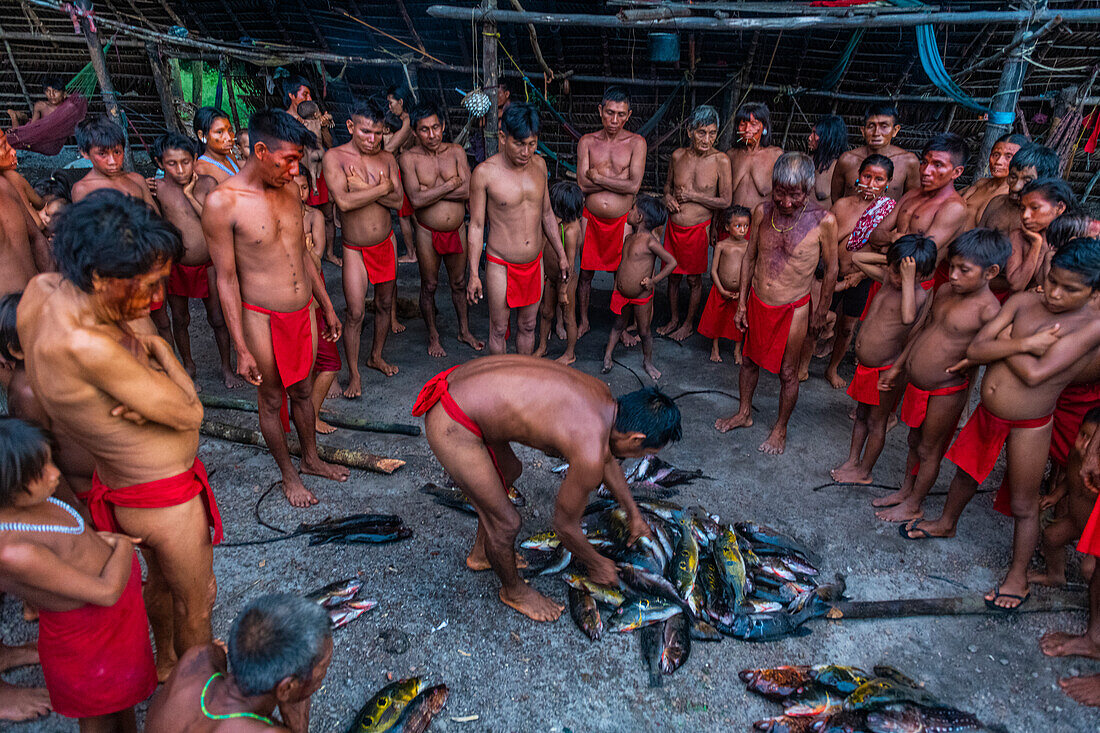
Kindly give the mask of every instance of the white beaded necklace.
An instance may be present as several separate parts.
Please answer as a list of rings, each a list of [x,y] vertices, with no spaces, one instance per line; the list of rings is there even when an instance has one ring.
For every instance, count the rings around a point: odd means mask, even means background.
[[[67,512],[77,523],[77,527],[40,524],[32,524],[20,522],[0,523],[0,531],[40,532],[76,535],[83,533],[85,529],[85,522],[78,512],[63,502],[50,496],[47,501]]]

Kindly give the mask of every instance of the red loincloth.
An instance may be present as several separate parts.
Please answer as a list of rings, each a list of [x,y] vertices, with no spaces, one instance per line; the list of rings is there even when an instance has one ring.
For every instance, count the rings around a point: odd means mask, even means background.
[[[370,282],[375,285],[395,280],[397,271],[396,244],[392,229],[388,236],[374,245],[360,245],[350,242],[345,238],[343,242],[344,247],[355,251],[361,254]]]
[[[459,365],[441,372],[429,380],[420,391],[415,402],[411,413],[413,417],[419,417],[425,414],[437,403],[441,403],[444,410],[451,418],[476,436],[484,440],[483,432],[479,427],[457,404],[450,395],[447,378]],[[487,442],[485,446],[490,456],[503,488],[507,490],[507,483],[498,463],[495,453]]]
[[[455,230],[444,232],[437,231],[423,224],[419,224],[425,229],[429,231],[431,236],[431,244],[436,253],[442,256],[445,255],[463,253],[463,248],[458,227]]]
[[[328,341],[322,337],[325,327],[325,322],[319,307],[315,311],[315,317],[317,325],[317,352],[313,367],[314,373],[329,372],[339,372],[343,366],[336,343]]]
[[[961,384],[928,391],[918,388],[911,384],[907,385],[904,395],[899,419],[910,428],[920,428],[926,416],[928,402],[931,396],[946,396],[965,390],[969,385],[968,379]]]
[[[34,121],[7,131],[6,136],[8,142],[14,149],[29,150],[48,156],[54,156],[61,152],[66,140],[74,134],[76,126],[85,118],[87,111],[87,100],[79,93],[71,93],[51,114]]]
[[[274,311],[249,304],[242,301],[243,308],[268,315],[272,346],[276,364],[276,369],[284,389],[303,380],[311,373],[315,360],[310,314],[313,303],[312,296],[308,304],[300,310],[287,313]],[[284,432],[290,432],[289,408],[284,390],[283,404],[280,410],[280,417]]]
[[[87,718],[115,713],[133,707],[150,696],[157,687],[157,676],[149,634],[149,626],[142,594],[141,568],[135,552],[133,556],[129,579],[118,601],[110,607],[88,604],[70,611],[58,612],[39,609],[38,649],[43,675],[54,712],[70,718]]]
[[[177,263],[172,265],[166,284],[166,290],[169,295],[203,299],[208,298],[210,294],[208,275],[208,270],[212,263],[208,260],[207,262],[199,265],[185,265]]]
[[[721,295],[713,284],[699,322],[697,330],[700,335],[710,339],[726,338],[739,343],[743,339],[743,334],[736,324],[736,315],[738,304],[738,298],[727,299]]]
[[[1094,505],[1076,548],[1078,552],[1100,557],[1100,499]]]
[[[878,381],[881,373],[891,368],[892,364],[885,365],[880,367],[867,367],[857,361],[856,371],[846,393],[859,403],[876,406],[880,404],[880,393],[878,387]]]
[[[673,271],[674,274],[685,274],[692,275],[701,274],[707,271],[709,242],[709,219],[692,226],[680,226],[670,220],[666,223],[663,246],[677,259],[677,265]]]
[[[542,258],[541,250],[535,259],[527,263],[512,263],[486,253],[487,262],[505,266],[507,275],[506,301],[509,308],[520,308],[540,302],[542,297],[543,277],[541,264]]]
[[[778,306],[771,306],[764,303],[755,295],[755,290],[750,288],[747,305],[747,335],[744,340],[743,355],[764,369],[775,374],[779,372],[790,332],[794,311],[812,301],[810,292],[794,302]]]
[[[969,475],[980,484],[986,479],[993,468],[1008,436],[1013,429],[1042,427],[1051,421],[1051,416],[1022,420],[1005,420],[992,414],[983,404],[979,404],[944,456],[950,460],[961,470]]]
[[[98,473],[93,472],[91,490],[76,494],[88,507],[94,528],[101,531],[122,532],[115,518],[111,505],[132,508],[161,508],[180,505],[201,494],[206,511],[209,526],[214,529],[213,544],[219,544],[222,539],[222,524],[216,501],[210,485],[204,464],[197,456],[192,467],[180,474],[126,487],[112,488],[105,485],[99,478]]]
[[[949,263],[947,258],[943,258],[938,265],[933,275],[933,287],[937,290],[949,281]]]
[[[1014,291],[1011,289],[1000,291],[996,291],[991,288],[992,293],[999,303],[1003,305],[1010,296],[1014,294]]]
[[[582,246],[581,269],[592,271],[616,271],[621,260],[627,216],[625,213],[617,219],[607,219],[596,216],[585,207],[582,213],[587,222]]]
[[[620,293],[617,288],[612,291],[610,306],[610,310],[617,315],[621,315],[623,307],[628,304],[635,305],[642,305],[651,301],[653,297],[652,291],[648,296],[641,298],[627,298]]]
[[[1060,465],[1065,466],[1070,452],[1074,445],[1085,415],[1090,409],[1100,406],[1100,381],[1088,384],[1067,386],[1059,396],[1054,413],[1050,452],[1051,459]]]
[[[330,199],[330,195],[326,180],[323,171],[318,176],[316,183],[318,193],[315,197],[311,189],[306,199],[305,203],[310,206],[319,206],[328,203]]]

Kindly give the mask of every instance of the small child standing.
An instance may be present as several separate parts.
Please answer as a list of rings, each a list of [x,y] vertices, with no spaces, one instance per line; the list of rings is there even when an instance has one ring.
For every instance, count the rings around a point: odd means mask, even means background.
[[[576,362],[575,349],[578,337],[574,302],[577,282],[575,262],[580,243],[581,231],[581,216],[584,204],[584,194],[576,183],[564,181],[553,184],[549,192],[551,207],[558,224],[558,230],[570,269],[569,279],[562,283],[556,252],[550,241],[544,237],[543,258],[544,281],[542,302],[540,308],[540,337],[534,356],[541,357],[547,353],[549,336],[555,315],[560,309],[565,332],[566,350],[557,360],[566,365]]]
[[[728,235],[716,244],[710,272],[712,286],[697,328],[700,335],[712,339],[711,362],[721,362],[718,339],[727,338],[735,342],[734,353],[735,364],[741,364],[742,333],[735,320],[740,288],[740,275],[741,263],[748,246],[747,236],[751,221],[751,210],[735,204],[724,211],[722,217],[722,225]]]
[[[52,496],[61,476],[52,459],[48,438],[42,430],[18,419],[0,417],[0,590],[18,597],[39,610],[39,656],[53,711],[80,720],[80,730],[113,731],[137,731],[133,707],[151,695],[158,685],[141,588],[141,570],[130,537],[91,530],[77,512]]]
[[[857,369],[847,392],[858,403],[848,459],[829,473],[836,482],[867,484],[872,482],[872,470],[884,446],[888,420],[902,394],[899,386],[886,393],[879,392],[879,377],[897,362],[914,327],[926,314],[930,294],[922,282],[931,276],[936,266],[937,249],[934,240],[919,234],[907,234],[893,242],[885,254],[859,252],[853,253],[853,263],[870,278],[882,283],[881,289],[869,303],[867,316],[856,340]]]
[[[962,234],[950,244],[948,252],[948,281],[934,293],[929,317],[914,333],[901,357],[879,380],[880,389],[890,392],[899,380],[908,380],[901,409],[901,421],[910,427],[906,478],[898,491],[872,501],[873,506],[883,508],[875,514],[884,521],[899,522],[923,517],[922,503],[938,476],[941,462],[967,402],[970,370],[963,362],[972,339],[999,312],[1000,304],[988,286],[1006,264],[1011,248],[1008,238],[998,230],[978,228]]]
[[[635,231],[624,240],[623,254],[616,273],[615,286],[611,299],[611,309],[616,316],[605,351],[602,373],[608,373],[612,368],[614,348],[630,320],[632,313],[636,319],[643,352],[643,367],[647,374],[656,381],[661,373],[653,366],[652,351],[653,340],[651,326],[653,311],[652,301],[655,284],[666,278],[677,265],[676,259],[665,249],[652,232],[667,221],[668,211],[660,200],[650,195],[638,195],[626,221]],[[657,275],[653,275],[655,257],[664,262],[664,266]]]

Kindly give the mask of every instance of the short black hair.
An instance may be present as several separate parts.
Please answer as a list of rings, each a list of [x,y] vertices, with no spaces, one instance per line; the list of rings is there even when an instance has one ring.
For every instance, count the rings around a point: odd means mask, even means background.
[[[1069,184],[1060,178],[1038,178],[1029,182],[1021,191],[1020,197],[1037,192],[1047,201],[1052,204],[1061,203],[1065,206],[1065,212],[1074,214],[1079,212],[1079,204],[1077,198]]]
[[[14,417],[4,416],[0,418],[0,507],[7,507],[12,505],[20,491],[24,490],[27,485],[41,476],[51,456],[50,438],[40,427]]]
[[[89,153],[95,147],[107,149],[125,145],[126,141],[123,129],[118,125],[105,117],[101,116],[87,119],[77,125],[75,132],[78,149],[83,153]]]
[[[1072,213],[1068,211],[1055,218],[1044,232],[1047,243],[1054,251],[1058,250],[1072,239],[1087,236],[1091,222],[1089,217],[1082,213]]]
[[[921,159],[929,152],[945,152],[949,154],[952,164],[956,167],[965,165],[969,156],[969,147],[965,139],[955,133],[945,132],[934,135],[925,145],[921,153]]]
[[[324,653],[325,641],[331,637],[331,624],[327,613],[321,606],[305,598],[286,594],[272,594],[254,600],[243,609],[234,621],[227,641],[229,669],[237,685],[246,696],[253,696],[271,693],[283,679],[290,677],[306,681]]]
[[[735,114],[733,124],[735,129],[740,122],[747,122],[754,118],[763,124],[760,147],[769,147],[771,144],[771,133],[770,110],[766,104],[758,102],[746,102],[739,107]],[[738,143],[740,146],[744,143]]]
[[[230,121],[229,115],[224,111],[216,107],[210,106],[204,106],[196,110],[193,122],[193,130],[197,136],[203,136],[208,135],[211,128],[215,121],[222,119]]]
[[[298,116],[304,119],[320,113],[320,106],[313,100],[303,102],[298,105],[297,112]]]
[[[997,138],[994,144],[1001,143],[1007,143],[1016,145],[1020,147],[1029,143],[1029,139],[1024,135],[1017,133],[1007,133]]]
[[[984,269],[997,265],[1003,271],[1012,250],[1011,242],[1005,233],[995,229],[987,228],[976,228],[965,232],[954,239],[949,246],[948,251],[949,259],[957,256]]]
[[[113,189],[100,189],[67,208],[57,222],[52,242],[53,252],[61,274],[83,292],[93,292],[93,275],[115,278],[131,278],[147,273],[164,261],[177,261],[184,254],[179,232],[173,225],[158,216],[141,201]]]
[[[1061,165],[1060,160],[1056,152],[1045,146],[1034,143],[1026,143],[1014,155],[1010,163],[1010,169],[1022,170],[1034,166],[1038,178],[1058,177]]]
[[[646,229],[651,231],[661,226],[666,223],[668,216],[668,210],[661,198],[645,194],[639,194],[635,200],[635,204],[642,217],[642,224]]]
[[[199,144],[194,140],[178,132],[170,131],[157,137],[154,141],[152,152],[156,163],[162,161],[164,152],[171,149],[181,150],[191,154],[195,159],[202,153],[198,150]]]
[[[831,114],[820,117],[812,128],[818,136],[818,146],[811,154],[813,158],[816,171],[820,173],[825,172],[848,148],[848,131],[843,119],[839,115]]]
[[[388,103],[383,96],[375,95],[357,100],[353,106],[350,117],[360,117],[370,122],[380,123],[394,131],[401,129],[401,120],[389,110]]]
[[[410,90],[403,85],[392,85],[387,87],[384,94],[387,98],[391,96],[394,98],[403,102],[407,102],[410,97]]]
[[[550,187],[549,194],[552,212],[566,224],[580,219],[583,211],[585,197],[577,183],[570,181],[559,181]]]
[[[313,147],[317,145],[317,137],[304,126],[301,122],[285,111],[277,109],[268,109],[254,112],[249,121],[250,147],[253,152],[257,144],[262,141],[269,149],[277,142],[287,142],[304,147]]]
[[[42,79],[41,85],[44,90],[47,89],[52,88],[59,91],[65,91],[66,87],[66,83],[60,76],[54,75],[49,75]]]
[[[1052,255],[1050,267],[1061,269],[1077,274],[1083,277],[1088,286],[1094,290],[1100,288],[1100,239],[1084,237],[1079,237],[1071,240],[1064,246]]]
[[[1098,406],[1090,409],[1084,416],[1082,424],[1096,425],[1100,424],[1100,406]]]
[[[646,448],[662,447],[673,441],[682,439],[682,428],[680,411],[671,398],[656,388],[645,388],[624,395],[617,400],[618,409],[614,429],[621,433],[642,432],[646,437],[642,444]]]
[[[445,116],[442,112],[439,104],[431,100],[425,99],[415,106],[410,112],[410,125],[414,130],[421,120],[425,119],[432,116],[436,116],[443,126],[446,127],[446,120]]]
[[[864,124],[872,117],[879,116],[889,117],[893,119],[895,125],[900,124],[901,120],[897,108],[893,105],[886,102],[872,104],[865,108],[864,117]]]
[[[515,102],[508,105],[501,117],[500,124],[501,131],[507,136],[517,140],[522,140],[539,135],[540,123],[538,111],[533,105],[523,102]]]
[[[282,95],[281,101],[282,101],[284,111],[290,107],[290,97],[296,94],[301,87],[303,86],[312,90],[310,83],[301,76],[296,75],[290,76],[283,80],[280,90]]]
[[[866,167],[871,166],[880,167],[886,171],[888,181],[891,180],[895,170],[893,161],[887,156],[875,153],[868,156],[861,162],[858,173],[862,173]]]
[[[916,276],[918,280],[924,280],[935,271],[938,253],[935,241],[921,234],[908,234],[900,237],[891,244],[886,253],[887,265],[894,268],[904,259],[911,257],[915,260],[916,268]]]
[[[728,230],[733,217],[747,217],[751,220],[752,213],[750,209],[741,205],[734,204],[724,210],[721,217],[721,224]]]
[[[610,85],[605,90],[600,103],[602,105],[609,102],[624,102],[630,107],[631,101],[630,94],[624,86],[616,85]]]
[[[39,196],[44,198],[49,197],[69,200],[70,194],[70,189],[62,182],[52,177],[39,179],[33,186],[35,191]]]
[[[23,360],[12,352],[22,352],[17,327],[17,309],[23,293],[21,292],[10,293],[0,297],[0,357],[11,363],[18,363]]]

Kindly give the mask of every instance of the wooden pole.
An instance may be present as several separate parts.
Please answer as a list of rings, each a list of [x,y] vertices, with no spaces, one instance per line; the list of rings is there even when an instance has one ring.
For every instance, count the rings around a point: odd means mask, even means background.
[[[485,121],[484,132],[486,157],[496,154],[498,147],[499,99],[498,87],[499,83],[497,60],[497,24],[492,20],[485,20],[481,25],[483,48],[483,90],[490,96],[492,103]],[[481,7],[484,12],[496,11],[497,6],[497,0],[482,0]]]
[[[225,78],[231,117],[235,130],[240,131],[241,127],[240,120],[238,115],[237,102],[234,88],[228,66],[228,63],[225,73]]]
[[[202,60],[195,60],[191,62],[192,82],[192,87],[191,92],[192,98],[192,102],[196,108],[202,106],[203,79],[204,73],[204,64]]]
[[[1011,45],[1017,47],[1007,58],[1002,68],[997,91],[991,99],[990,109],[995,112],[1006,112],[1014,114],[1028,69],[1028,64],[1023,57],[1030,54],[1034,48],[1038,34],[1032,34],[1029,40],[1026,26],[1022,24],[1017,28]],[[988,176],[988,157],[997,138],[1011,131],[1012,124],[1000,124],[987,120],[977,163],[979,176]],[[1027,5],[1037,11],[1045,10],[1046,0],[1030,0]]]
[[[165,78],[165,67],[160,56],[160,49],[149,41],[146,45],[146,52],[149,59],[155,86],[158,94],[163,116],[167,127],[170,131],[181,132],[181,126],[175,109],[175,105]]]
[[[19,86],[29,109],[33,111],[34,103],[29,93],[8,40],[5,37],[3,41],[6,53]],[[3,34],[3,29],[0,27],[0,34]]]
[[[118,95],[115,89],[107,68],[106,59],[97,31],[92,29],[87,17],[81,16],[78,21],[89,50],[91,62],[99,83],[108,118],[120,127],[126,140],[125,153],[125,163],[131,170],[133,166],[133,159],[130,147],[127,126],[118,103]],[[75,5],[89,14],[92,12],[92,0],[75,0]]]

